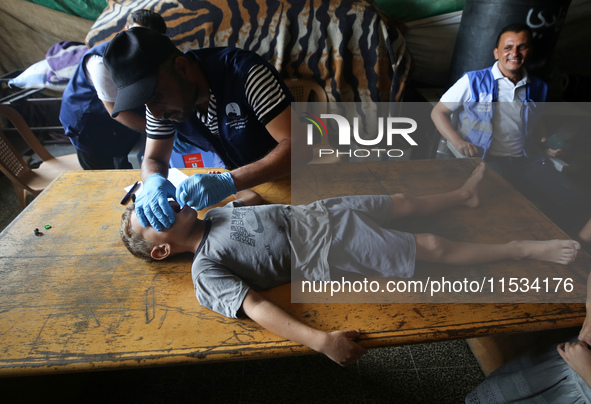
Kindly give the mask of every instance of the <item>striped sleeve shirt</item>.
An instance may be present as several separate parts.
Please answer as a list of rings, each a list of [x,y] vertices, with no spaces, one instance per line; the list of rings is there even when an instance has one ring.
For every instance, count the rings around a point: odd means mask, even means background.
[[[245,85],[245,91],[246,97],[254,112],[258,120],[265,126],[278,115],[284,108],[283,104],[287,96],[277,79],[269,69],[263,65],[254,65],[249,72]],[[149,109],[146,109],[146,130],[148,138],[168,138],[174,135],[175,130],[169,120],[158,120],[153,117]],[[205,124],[213,135],[219,135],[217,115],[217,108],[215,95],[210,92],[210,97],[207,114],[196,112],[196,116]]]

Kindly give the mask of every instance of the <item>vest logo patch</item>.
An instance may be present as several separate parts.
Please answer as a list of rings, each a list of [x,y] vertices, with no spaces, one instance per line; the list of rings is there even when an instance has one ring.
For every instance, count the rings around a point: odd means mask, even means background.
[[[493,97],[492,94],[484,92],[480,92],[482,93],[479,93],[479,98],[478,98],[480,102],[491,102],[493,101]]]
[[[228,103],[226,107],[226,113],[231,120],[235,119],[240,117],[241,113],[240,106],[236,103]]]
[[[236,102],[232,102],[227,104],[225,109],[227,117],[226,125],[231,129],[237,130],[241,130],[245,128],[248,121],[248,115],[242,115],[240,106]]]

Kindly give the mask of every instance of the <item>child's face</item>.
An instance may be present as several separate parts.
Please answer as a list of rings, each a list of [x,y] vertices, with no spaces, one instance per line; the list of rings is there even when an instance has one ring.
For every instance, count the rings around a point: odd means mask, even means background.
[[[134,211],[131,215],[130,220],[130,224],[133,231],[146,240],[156,244],[169,243],[174,244],[179,240],[185,240],[192,232],[198,221],[197,212],[188,206],[185,206],[181,209],[179,204],[174,200],[169,202],[175,213],[175,221],[169,229],[164,228],[163,231],[157,231],[150,226],[144,227],[140,224]]]

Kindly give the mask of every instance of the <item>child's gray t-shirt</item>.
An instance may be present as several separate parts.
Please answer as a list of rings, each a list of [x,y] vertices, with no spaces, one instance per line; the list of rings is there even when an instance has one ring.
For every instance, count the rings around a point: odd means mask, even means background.
[[[332,272],[360,273],[369,276],[392,277],[411,277],[414,271],[415,245],[413,235],[380,227],[392,216],[392,206],[389,198],[382,196],[358,196],[354,197],[333,198],[299,206],[280,205],[243,206],[239,200],[223,207],[210,210],[205,214],[206,229],[203,239],[197,250],[192,267],[192,275],[196,296],[202,305],[227,317],[235,318],[249,289],[260,290],[268,289],[291,281],[293,271],[294,277],[302,276],[311,281],[330,281]]]
[[[309,273],[303,275],[310,279],[329,279],[326,258],[328,251],[326,244],[328,229],[328,218],[322,204],[313,204],[306,206],[274,205],[243,206],[239,200],[220,208],[212,209],[205,214],[206,230],[202,241],[197,250],[192,267],[192,275],[196,296],[202,305],[228,317],[235,318],[249,288],[260,290],[268,289],[289,282],[291,278],[291,269],[292,249],[291,238],[292,230],[297,234],[296,238],[309,241],[311,246],[318,246],[309,250],[302,264],[295,267],[310,268]],[[292,229],[292,216],[294,212],[298,220],[294,221],[296,228]],[[294,260],[298,262],[298,258],[294,253]]]

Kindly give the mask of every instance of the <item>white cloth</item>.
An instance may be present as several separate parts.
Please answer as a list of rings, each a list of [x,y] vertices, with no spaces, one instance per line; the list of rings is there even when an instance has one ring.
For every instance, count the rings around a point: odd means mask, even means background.
[[[86,59],[84,67],[87,77],[96,90],[99,100],[110,102],[115,102],[118,92],[117,87],[113,81],[110,73],[107,69],[103,62],[103,57],[96,55],[92,55]]]

